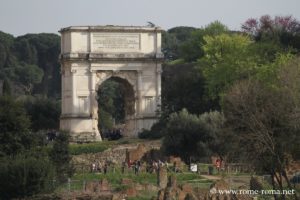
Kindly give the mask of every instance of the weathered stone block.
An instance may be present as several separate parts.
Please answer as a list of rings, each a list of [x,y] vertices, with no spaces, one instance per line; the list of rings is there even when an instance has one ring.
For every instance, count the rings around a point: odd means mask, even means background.
[[[168,179],[167,170],[165,167],[160,167],[158,172],[157,175],[158,186],[161,188],[165,188],[166,187],[168,183]]]

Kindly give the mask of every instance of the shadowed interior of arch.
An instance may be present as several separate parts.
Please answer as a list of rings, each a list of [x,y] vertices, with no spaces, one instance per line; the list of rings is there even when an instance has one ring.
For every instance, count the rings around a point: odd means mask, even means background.
[[[133,86],[125,79],[118,77],[113,76],[103,82],[99,87],[97,91],[97,97],[96,97],[98,104],[98,127],[103,138],[104,137],[109,137],[109,134],[116,130],[121,132],[121,134],[129,134],[124,132],[130,131],[130,125],[129,123],[135,113],[135,100]]]

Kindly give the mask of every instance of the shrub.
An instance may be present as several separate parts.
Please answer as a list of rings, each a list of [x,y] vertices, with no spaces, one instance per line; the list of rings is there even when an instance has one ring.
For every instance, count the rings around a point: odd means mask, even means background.
[[[102,152],[110,147],[109,146],[109,145],[103,141],[103,142],[98,143],[94,143],[78,144],[72,144],[69,146],[70,154],[73,155],[77,155],[89,153],[95,153]]]
[[[1,96],[0,99],[0,154],[5,155],[14,155],[26,149],[28,149],[32,146],[32,138],[29,130],[30,124],[30,120],[26,114],[24,109],[21,104],[13,99],[13,97],[7,96]]]
[[[53,129],[57,130],[59,127],[59,122],[61,110],[60,106],[60,102],[54,99],[50,99],[43,97],[27,97],[27,98],[24,103],[24,109],[25,107],[27,113],[30,117],[31,119],[31,129],[35,131],[42,130],[46,130]]]
[[[149,139],[153,136],[150,134],[152,134],[151,130],[149,130],[143,129],[141,133],[140,131],[138,134],[138,137],[141,139]]]
[[[74,169],[71,163],[71,156],[70,154],[68,144],[69,146],[69,134],[67,133],[62,132],[57,135],[57,136],[53,144],[53,146],[50,152],[50,156],[51,160],[55,166],[56,170],[56,176],[59,182],[63,182],[67,181],[67,178],[72,176],[74,171]]]
[[[138,134],[138,137],[141,139],[158,139],[163,137],[164,136],[165,120],[161,120],[156,123],[154,124],[153,125],[150,130],[144,130]]]
[[[173,155],[180,156],[184,161],[189,162],[191,158],[194,160],[199,160],[199,159],[210,155],[213,153],[220,155],[224,153],[224,149],[219,147],[221,142],[224,141],[220,137],[221,133],[221,129],[223,125],[224,119],[223,115],[219,112],[215,112],[205,113],[198,117],[197,115],[190,114],[185,108],[183,110],[177,113],[171,114],[167,123],[165,131],[165,136],[163,140],[163,144],[164,152],[168,155]]]
[[[201,144],[197,142],[204,140],[205,135],[205,131],[204,127],[199,119],[196,115],[191,114],[190,115],[186,109],[184,109],[178,113],[174,113],[170,115],[170,118],[167,124],[166,129],[166,135],[163,142],[164,151],[169,155],[173,155],[180,156],[183,160],[188,161],[191,156],[196,156],[203,152],[197,152]]]
[[[20,198],[33,195],[44,191],[48,191],[54,188],[50,187],[53,179],[54,169],[52,164],[46,156],[36,156],[20,154],[13,158],[9,157],[2,157],[0,160],[0,199],[5,199]]]

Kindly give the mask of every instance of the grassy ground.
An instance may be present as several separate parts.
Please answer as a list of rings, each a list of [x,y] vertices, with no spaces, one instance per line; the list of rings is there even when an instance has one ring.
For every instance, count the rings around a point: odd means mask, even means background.
[[[76,173],[71,179],[71,184],[65,184],[57,189],[59,190],[82,190],[86,182],[93,181],[98,181],[102,179],[106,178],[111,185],[113,189],[122,189],[121,180],[124,178],[130,179],[136,183],[157,185],[157,175],[154,173],[141,173],[136,175],[130,170],[123,174],[121,172],[120,167],[116,167],[116,169],[106,174],[98,173],[86,173],[82,172],[80,173]],[[123,138],[116,141],[109,141],[105,140],[101,142],[90,143],[82,144],[70,144],[70,151],[72,155],[76,155],[88,153],[96,153],[101,152],[109,148],[112,148],[124,144],[135,144],[146,141],[141,139],[135,138]],[[194,187],[207,188],[211,185],[212,181],[206,179],[195,173],[188,172],[186,167],[183,173],[173,173],[176,177],[178,184],[184,184],[188,183]],[[205,171],[207,172],[210,165],[202,164],[200,167],[201,171]],[[150,196],[147,194],[142,194],[145,196]],[[171,171],[168,175],[172,175]],[[143,197],[140,198],[143,199]]]
[[[71,179],[70,183],[62,185],[57,188],[56,192],[71,191],[80,191],[84,190],[86,183],[90,181],[98,181],[103,179],[107,179],[113,190],[118,191],[126,190],[126,186],[120,184],[123,178],[130,179],[135,183],[144,184],[148,184],[157,185],[157,176],[154,172],[153,174],[147,173],[141,173],[136,175],[130,170],[122,174],[119,166],[113,171],[111,170],[108,174],[96,173],[76,173]],[[101,142],[90,143],[82,144],[70,144],[70,151],[72,155],[77,155],[89,153],[95,153],[102,152],[110,148],[117,147],[118,145],[131,144],[135,144],[145,142],[145,140],[139,139],[125,138],[115,141],[109,141],[105,140]],[[246,185],[248,186],[251,174],[239,173],[234,173],[228,174],[224,172],[218,172],[212,164],[208,164],[200,163],[198,166],[198,170],[200,170],[200,174],[208,174],[208,172],[212,172],[212,176],[225,178],[224,179],[230,184],[230,188],[236,189],[242,185]],[[208,189],[213,182],[207,175],[205,178],[200,175],[196,173],[189,172],[187,166],[182,173],[177,173],[169,172],[168,175],[172,175],[176,176],[178,186],[179,185],[189,183],[193,188]],[[133,200],[142,200],[151,199],[152,197],[157,195],[157,192],[149,191],[139,191],[138,197],[130,198],[128,199]],[[265,183],[264,186],[265,189],[271,189],[270,185]]]
[[[156,176],[155,174],[145,173],[140,173],[137,175],[131,172],[122,174],[120,171],[115,171],[113,174],[113,172],[105,174],[101,173],[93,173],[79,174],[75,174],[72,179],[77,180],[87,180],[85,181],[100,180],[106,178],[112,186],[118,186],[124,178],[133,180],[133,182],[144,184],[145,183],[156,184]]]
[[[106,178],[114,191],[122,191],[128,188],[128,186],[121,185],[121,181],[123,178],[130,179],[135,183],[157,185],[157,177],[156,173],[140,173],[136,176],[132,171],[128,171],[122,174],[118,168],[114,172],[112,171],[106,174],[100,173],[78,173],[73,176],[71,180],[70,184],[65,184],[60,186],[55,192],[77,191],[84,190],[85,183],[92,181],[98,181]],[[172,175],[176,176],[177,184],[178,185],[189,183],[192,187],[200,189],[208,189],[213,182],[214,181],[203,178],[200,174],[184,171],[186,172],[181,173],[177,173],[169,172],[168,175]],[[230,189],[238,189],[242,185],[249,185],[250,176],[233,176],[231,177],[225,177],[225,179],[230,185]],[[129,200],[147,200],[157,195],[157,191],[139,191],[138,196],[129,198]],[[263,189],[271,189],[271,186],[264,181]],[[258,197],[260,199],[265,199],[270,196],[263,195]]]
[[[125,178],[126,179],[131,179],[135,183],[144,184],[148,184],[157,185],[157,174],[155,173],[150,174],[145,172],[135,175],[132,171],[126,172],[123,175],[120,170],[116,169],[114,172],[110,172],[106,174],[100,173],[78,173],[73,176],[71,180],[70,184],[67,183],[61,186],[57,189],[58,193],[60,191],[69,190],[73,191],[85,189],[84,188],[85,183],[91,181],[98,181],[106,178],[114,190],[122,190],[121,180]],[[176,180],[179,185],[188,183],[193,187],[208,188],[212,183],[212,181],[205,179],[198,174],[189,172],[185,172],[183,173],[171,173],[167,174],[176,176]]]
[[[109,141],[105,141],[101,142],[92,143],[80,144],[70,144],[69,146],[70,154],[73,155],[77,155],[89,153],[95,153],[102,152],[107,149],[114,145],[113,144],[113,143]]]
[[[74,175],[71,179],[71,184],[65,184],[59,187],[58,191],[68,190],[70,186],[70,190],[74,191],[75,190],[81,190],[83,189],[86,182],[95,181],[99,181],[103,179],[107,179],[109,183],[112,187],[113,189],[118,190],[122,189],[121,180],[125,178],[130,179],[135,183],[145,184],[146,183],[155,185],[156,183],[156,174],[144,173],[140,173],[136,175],[132,172],[127,172],[123,174],[119,170],[115,170],[115,172],[110,172],[106,174],[100,173],[78,173]]]

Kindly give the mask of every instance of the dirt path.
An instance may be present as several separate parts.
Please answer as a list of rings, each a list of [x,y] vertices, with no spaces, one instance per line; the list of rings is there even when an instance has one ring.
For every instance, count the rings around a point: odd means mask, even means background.
[[[206,175],[201,175],[202,177],[206,179],[216,181],[214,180],[219,180],[222,178],[220,176]]]

